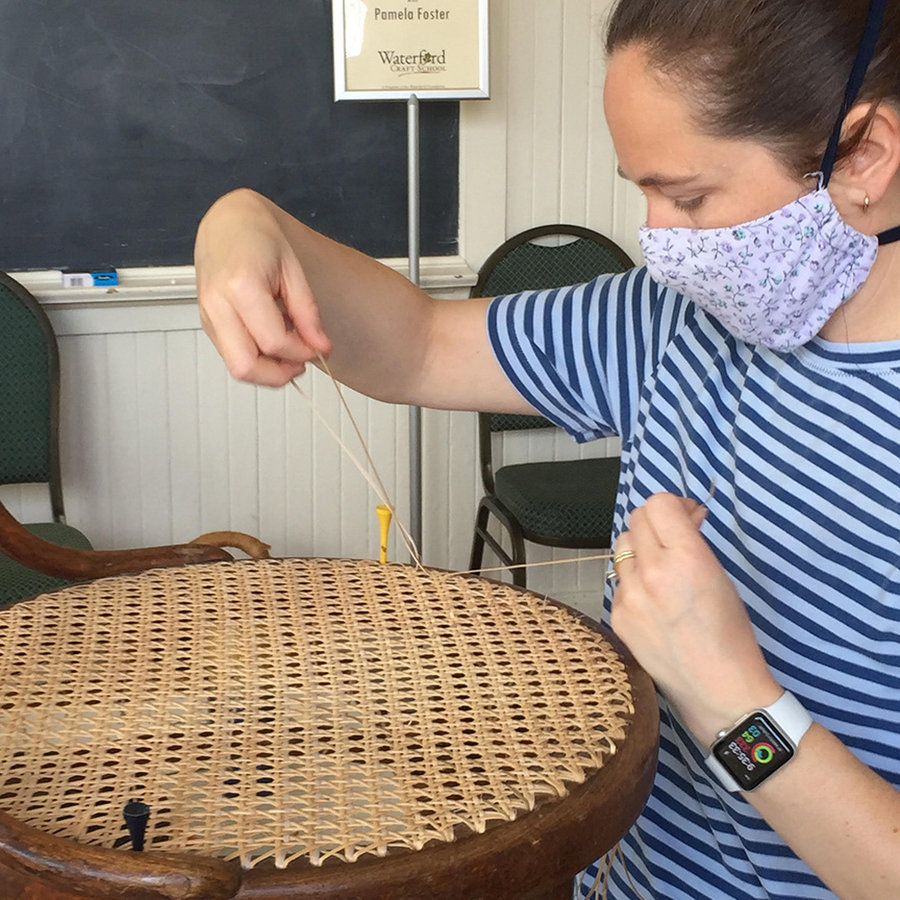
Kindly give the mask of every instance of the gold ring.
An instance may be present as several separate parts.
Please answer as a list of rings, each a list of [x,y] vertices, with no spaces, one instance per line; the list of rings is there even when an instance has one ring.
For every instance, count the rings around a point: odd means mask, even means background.
[[[622,551],[614,555],[612,563],[614,569],[619,563],[626,560],[636,558],[636,553],[630,549],[625,551]]]
[[[625,560],[636,558],[636,553],[630,550],[626,550],[615,554],[612,559],[612,563],[606,576],[606,581],[611,582],[617,580],[619,576],[616,568],[619,563]]]

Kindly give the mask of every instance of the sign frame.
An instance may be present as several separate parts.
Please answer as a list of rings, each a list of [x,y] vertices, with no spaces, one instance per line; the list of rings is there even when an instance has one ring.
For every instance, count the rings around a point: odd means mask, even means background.
[[[478,87],[455,88],[451,85],[437,88],[407,88],[399,85],[395,88],[369,87],[349,88],[347,84],[347,69],[348,51],[346,39],[346,22],[345,11],[348,4],[357,0],[332,0],[333,26],[335,100],[407,100],[414,96],[421,99],[450,100],[475,99],[489,99],[489,0],[477,0],[477,35],[471,35],[472,42],[477,42],[478,74]],[[399,0],[383,0],[382,5],[405,5]],[[421,23],[422,33],[427,35],[428,23]],[[369,0],[370,11],[374,6],[374,0]],[[446,0],[449,7],[453,0]],[[406,4],[415,0],[404,0]]]

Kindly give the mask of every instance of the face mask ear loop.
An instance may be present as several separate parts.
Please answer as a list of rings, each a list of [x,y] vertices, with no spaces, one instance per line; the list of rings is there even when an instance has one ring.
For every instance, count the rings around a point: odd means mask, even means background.
[[[900,226],[897,226],[878,235],[879,246],[883,246],[900,241]]]
[[[831,177],[837,157],[844,120],[855,102],[863,83],[871,61],[875,53],[888,0],[870,0],[867,22],[860,45],[850,76],[838,119],[832,134],[822,163],[823,183],[827,187]]]

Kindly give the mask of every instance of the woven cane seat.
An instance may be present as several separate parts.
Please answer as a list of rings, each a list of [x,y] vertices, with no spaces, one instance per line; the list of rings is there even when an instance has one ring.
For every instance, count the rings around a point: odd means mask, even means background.
[[[313,559],[274,559],[196,565],[107,579],[43,595],[0,613],[0,810],[12,819],[49,836],[131,857],[122,812],[126,802],[141,799],[150,809],[145,858],[159,851],[230,860],[252,881],[253,870],[306,873],[468,842],[558,806],[616,761],[637,728],[635,678],[646,679],[610,636],[566,609],[530,592],[481,578],[365,561]],[[639,775],[619,788],[636,814],[646,797],[655,749],[655,705],[651,701]],[[582,865],[609,848],[590,846],[589,834]],[[647,703],[647,684],[636,685]]]

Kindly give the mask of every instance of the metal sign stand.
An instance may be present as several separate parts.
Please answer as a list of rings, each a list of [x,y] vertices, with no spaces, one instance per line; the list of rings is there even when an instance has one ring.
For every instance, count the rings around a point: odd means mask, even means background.
[[[332,0],[335,78],[335,100],[378,100],[407,98],[408,122],[409,250],[409,281],[420,286],[420,211],[419,98],[448,100],[489,99],[488,0],[457,0],[453,3],[417,0],[415,10],[406,5],[414,0],[381,0],[380,6],[371,11],[362,0]],[[409,533],[420,555],[422,551],[422,409],[409,407],[409,452],[410,486]],[[406,48],[400,52],[384,50],[396,40],[406,41]],[[421,83],[418,90],[409,86],[411,74]],[[416,23],[412,40],[407,25]],[[352,64],[353,71],[348,77],[348,66]]]
[[[408,124],[408,248],[409,280],[418,287],[420,280],[420,182],[419,159],[419,100],[413,93],[407,100]],[[423,507],[422,484],[422,409],[418,407],[409,407],[409,492],[410,500],[409,527],[410,535],[421,557],[422,553],[422,511]]]

